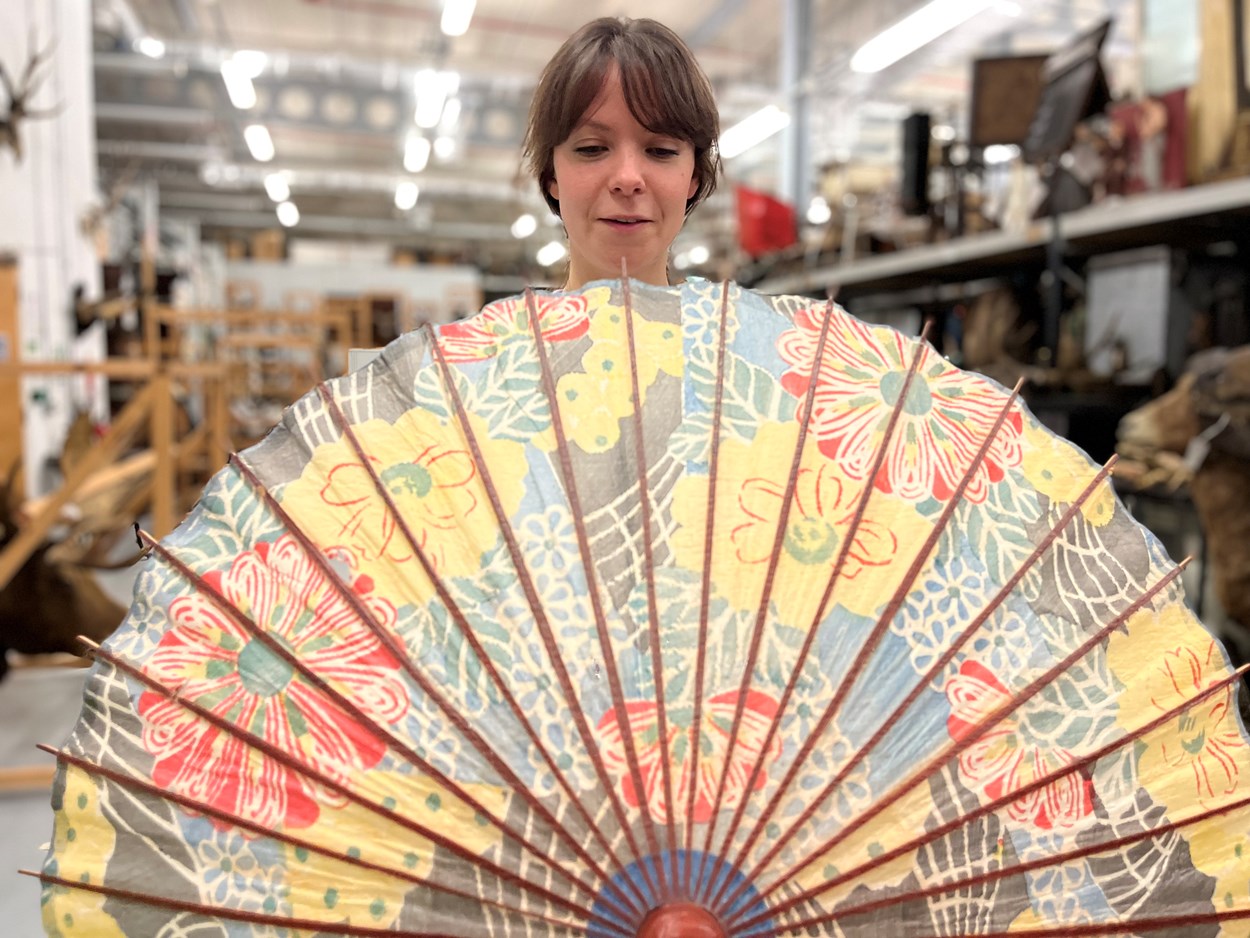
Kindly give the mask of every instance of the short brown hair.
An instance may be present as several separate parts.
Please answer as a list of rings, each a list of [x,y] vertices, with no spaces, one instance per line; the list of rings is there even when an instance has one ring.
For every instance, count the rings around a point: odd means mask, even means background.
[[[559,216],[559,203],[548,191],[554,179],[554,148],[567,139],[598,95],[613,64],[619,68],[624,99],[635,119],[650,131],[675,137],[689,143],[694,148],[697,189],[686,205],[686,214],[715,190],[720,164],[716,143],[719,136],[719,118],[711,85],[688,46],[669,28],[654,20],[602,17],[583,26],[564,43],[542,71],[531,105],[524,145],[524,158],[551,210]]]

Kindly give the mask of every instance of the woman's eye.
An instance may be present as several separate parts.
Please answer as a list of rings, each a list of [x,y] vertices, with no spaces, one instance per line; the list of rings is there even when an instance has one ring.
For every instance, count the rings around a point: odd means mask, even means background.
[[[606,147],[599,145],[583,145],[575,148],[574,152],[581,155],[590,156],[598,155],[606,151]]]
[[[652,155],[662,158],[668,159],[679,155],[679,151],[673,148],[661,147],[653,147],[651,150]]]

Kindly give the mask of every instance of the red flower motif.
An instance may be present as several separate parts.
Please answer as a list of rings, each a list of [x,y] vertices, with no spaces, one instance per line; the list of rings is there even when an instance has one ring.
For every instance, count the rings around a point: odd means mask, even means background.
[[[264,739],[298,763],[340,781],[379,762],[385,751],[383,743],[212,602],[199,593],[175,599],[170,609],[173,624],[148,660],[146,672],[188,700]],[[227,571],[214,571],[204,578],[231,603],[377,723],[396,722],[408,711],[409,701],[396,662],[290,535],[285,535],[272,544],[262,544],[238,556]],[[333,802],[302,774],[202,720],[174,700],[148,690],[139,698],[138,709],[144,721],[143,745],[155,758],[151,776],[156,784],[267,826],[306,827],[318,819],[318,801]],[[367,577],[358,577],[351,585],[384,628],[393,628],[397,613],[388,601],[368,594],[373,586]],[[351,561],[342,551],[327,554],[337,566]]]
[[[1009,716],[992,727],[959,755],[959,769],[965,783],[982,793],[987,801],[997,800],[1073,763],[1075,759],[1069,752],[1056,746],[1041,747],[1029,744],[1026,733],[1014,716]],[[1058,827],[1069,827],[1093,812],[1093,782],[1076,768],[1037,790],[1010,803],[1007,812],[1012,819],[1046,830]],[[965,661],[957,674],[946,683],[945,692],[952,710],[946,725],[953,740],[959,741],[968,737],[979,723],[1012,699],[1011,694],[987,668],[974,661]]]
[[[507,339],[519,335],[530,336],[529,313],[524,297],[513,297],[489,304],[479,313],[465,320],[444,325],[439,328],[440,344],[446,359],[453,362],[470,362],[494,357]],[[585,334],[589,327],[588,301],[582,294],[570,296],[535,294],[535,306],[538,312],[541,333],[547,342],[562,342],[574,340]]]
[[[878,490],[911,500],[950,499],[1001,410],[1006,397],[987,380],[952,367],[927,346],[902,406],[884,463],[872,482]],[[891,413],[900,397],[915,350],[911,341],[899,333],[869,326],[835,309],[819,371],[811,419],[819,448],[853,480],[867,479]],[[807,393],[825,311],[825,306],[797,311],[793,328],[778,338],[778,352],[791,367],[780,380],[784,387],[801,400]],[[1019,409],[1012,409],[967,487],[965,498],[975,503],[985,500],[989,484],[1001,482],[1007,469],[1021,464],[1023,419]]]
[[[728,771],[720,808],[734,809],[746,795],[747,779],[760,758],[763,741],[778,709],[777,702],[765,693],[748,691],[741,721],[734,734],[731,727],[739,693],[731,690],[711,698],[703,707],[697,753],[689,753],[689,723],[682,725],[669,711],[667,724],[671,782],[678,809],[672,816],[685,815],[693,773],[698,773],[693,817],[696,823],[711,822],[720,772]],[[613,708],[598,723],[606,765],[620,780],[622,795],[629,806],[644,808],[656,823],[668,823],[670,814],[666,800],[657,708],[654,701],[634,701],[625,703],[644,790],[638,793],[630,774],[623,733]],[[767,763],[781,756],[781,742],[776,735],[762,761]],[[730,735],[737,735],[732,762],[723,769]],[[764,788],[767,772],[760,771],[751,790]]]

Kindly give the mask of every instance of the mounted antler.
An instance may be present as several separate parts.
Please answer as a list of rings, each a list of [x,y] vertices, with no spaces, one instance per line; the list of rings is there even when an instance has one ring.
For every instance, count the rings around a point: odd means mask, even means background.
[[[59,106],[37,110],[30,107],[29,102],[38,89],[42,77],[39,73],[40,66],[48,61],[55,43],[51,43],[47,48],[32,53],[22,71],[19,81],[15,84],[2,63],[0,63],[0,81],[9,100],[7,113],[0,117],[0,147],[9,146],[20,163],[23,155],[20,127],[25,120],[52,117],[60,110]],[[36,49],[37,44],[32,30],[29,48]]]

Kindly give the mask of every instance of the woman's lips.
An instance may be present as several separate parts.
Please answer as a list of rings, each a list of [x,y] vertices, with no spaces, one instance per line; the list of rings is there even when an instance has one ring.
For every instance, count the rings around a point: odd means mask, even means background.
[[[647,219],[642,218],[626,220],[611,218],[602,218],[599,220],[615,230],[626,231],[641,229],[651,222]]]

